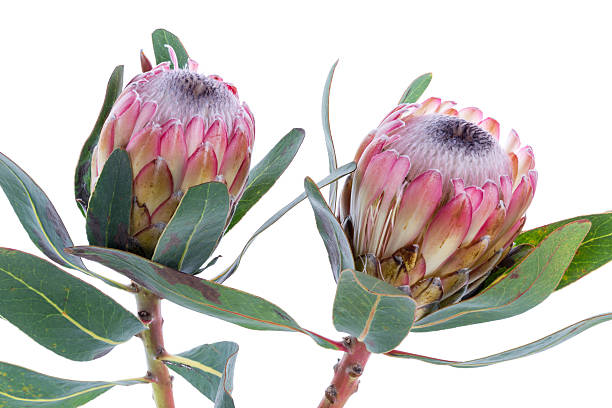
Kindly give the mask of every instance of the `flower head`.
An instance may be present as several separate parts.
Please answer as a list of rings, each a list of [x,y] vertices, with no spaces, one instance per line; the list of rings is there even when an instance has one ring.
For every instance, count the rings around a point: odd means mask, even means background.
[[[216,181],[225,183],[229,190],[232,209],[241,196],[249,169],[251,153],[255,133],[253,116],[245,103],[241,103],[235,87],[214,74],[208,76],[197,73],[197,63],[190,60],[186,69],[180,69],[174,51],[168,46],[175,69],[170,69],[170,62],[164,62],[131,80],[115,103],[102,129],[98,144],[94,149],[91,168],[92,190],[107,160],[114,149],[126,149],[130,157],[134,179],[133,186],[134,192],[130,232],[136,248],[150,256],[161,233],[172,216],[183,195],[190,187],[207,182]]]
[[[533,151],[529,146],[522,147],[517,132],[510,131],[504,148],[499,142],[500,125],[493,118],[484,118],[480,110],[475,108],[455,109],[455,102],[443,102],[437,98],[431,98],[420,104],[400,104],[361,143],[356,156],[357,169],[346,184],[341,197],[340,218],[349,233],[360,266],[367,272],[411,293],[419,305],[418,318],[440,306],[459,301],[479,286],[509,250],[525,222],[524,215],[534,195],[537,179]]]

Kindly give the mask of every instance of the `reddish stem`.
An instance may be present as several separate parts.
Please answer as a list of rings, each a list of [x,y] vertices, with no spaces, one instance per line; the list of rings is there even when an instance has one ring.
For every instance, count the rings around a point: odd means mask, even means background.
[[[172,378],[167,367],[159,358],[167,353],[164,348],[163,329],[163,318],[161,312],[161,299],[143,287],[139,287],[136,295],[138,311],[138,315],[142,322],[148,326],[148,330],[146,330],[140,334],[145,350],[148,367],[147,377],[152,380],[153,396],[157,408],[175,408],[172,387]]]
[[[352,337],[348,337],[344,339],[345,354],[334,368],[335,373],[330,386],[326,389],[324,397],[317,408],[339,408],[344,407],[350,396],[357,391],[359,383],[359,378],[362,374],[369,357],[371,353],[366,348],[365,344]]]

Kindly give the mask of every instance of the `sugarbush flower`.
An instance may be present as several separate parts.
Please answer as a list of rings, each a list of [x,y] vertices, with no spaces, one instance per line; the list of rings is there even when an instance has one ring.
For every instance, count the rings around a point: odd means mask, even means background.
[[[230,195],[230,217],[236,204],[243,192],[250,165],[251,153],[255,135],[254,118],[246,104],[239,99],[236,87],[215,75],[197,74],[197,63],[191,59],[184,69],[179,67],[174,50],[168,47],[172,62],[164,62],[137,76],[130,81],[116,101],[102,129],[99,141],[92,154],[91,169],[91,190],[94,190],[96,182],[113,149],[126,149],[131,160],[133,175],[133,205],[129,231],[132,249],[147,255],[151,254],[163,230],[175,211],[182,197],[190,187],[215,180],[226,184]],[[151,68],[145,57],[142,67]]]
[[[525,222],[525,213],[533,198],[537,181],[533,150],[528,146],[522,147],[517,133],[511,129],[503,147],[499,142],[500,124],[492,118],[485,118],[479,109],[471,107],[457,110],[454,102],[430,98],[419,104],[400,104],[386,116],[377,128],[368,134],[359,147],[355,159],[358,168],[347,181],[341,194],[339,216],[352,243],[358,268],[398,287],[413,297],[417,303],[417,319],[443,306],[457,302],[469,295],[487,278],[492,270],[508,253]]]

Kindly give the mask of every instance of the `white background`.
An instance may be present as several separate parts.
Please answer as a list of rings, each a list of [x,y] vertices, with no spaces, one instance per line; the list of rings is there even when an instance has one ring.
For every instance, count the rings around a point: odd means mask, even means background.
[[[425,96],[437,96],[457,101],[460,106],[477,106],[500,121],[504,129],[516,128],[523,140],[533,146],[540,178],[536,197],[528,215],[528,228],[564,218],[612,209],[610,181],[612,63],[610,59],[610,11],[603,2],[507,2],[395,2],[379,0],[374,2],[269,2],[256,1],[184,2],[9,2],[0,7],[1,64],[0,73],[0,150],[21,165],[47,191],[77,244],[85,244],[84,222],[73,201],[73,172],[79,151],[99,112],[107,79],[115,65],[126,64],[126,79],[139,72],[138,52],[143,47],[151,57],[150,32],[162,26],[178,34],[203,73],[216,73],[235,84],[256,115],[255,163],[292,127],[306,128],[306,140],[292,167],[240,225],[227,235],[219,250],[219,268],[229,264],[249,235],[268,217],[302,190],[303,177],[323,178],[328,170],[320,118],[321,91],[330,65],[340,57],[332,92],[332,125],[340,163],[351,161],[358,142],[394,105],[412,78],[432,70],[435,77]],[[464,370],[375,356],[369,361],[359,391],[348,404],[353,407],[469,406],[476,407],[557,406],[609,406],[612,324],[608,322],[542,354],[490,367]],[[169,352],[180,352],[204,343],[233,339],[240,343],[234,394],[237,407],[315,407],[329,382],[338,353],[319,348],[306,335],[251,331],[165,303],[166,342]],[[238,273],[228,281],[229,286],[247,290],[279,304],[305,327],[338,339],[330,318],[335,285],[308,203],[304,203],[260,237],[247,254]],[[409,335],[401,349],[449,359],[476,358],[529,342],[584,318],[612,310],[612,264],[553,295],[537,308],[512,319],[440,332]],[[40,346],[3,320],[0,324],[0,359],[53,375],[75,379],[112,380],[145,375],[145,361],[137,338],[97,361],[82,363],[65,360]],[[0,199],[0,245],[37,253],[5,199]],[[87,406],[95,407],[152,406],[148,385],[113,389]],[[187,383],[178,377],[175,383],[177,407],[211,406]],[[131,297],[80,275],[134,310]]]

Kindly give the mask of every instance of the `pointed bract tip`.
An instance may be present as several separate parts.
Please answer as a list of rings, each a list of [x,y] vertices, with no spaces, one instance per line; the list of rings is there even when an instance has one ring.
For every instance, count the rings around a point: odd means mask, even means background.
[[[150,61],[141,48],[140,52],[140,56],[141,68],[143,73],[152,70],[152,65]]]

